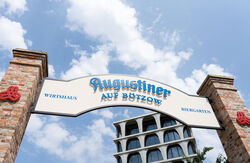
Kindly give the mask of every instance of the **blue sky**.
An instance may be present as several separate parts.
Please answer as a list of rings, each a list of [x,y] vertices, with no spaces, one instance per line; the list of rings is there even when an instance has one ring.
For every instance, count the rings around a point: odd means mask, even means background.
[[[24,48],[47,51],[49,56],[49,77],[66,80],[88,75],[113,73],[137,75],[160,81],[194,95],[207,74],[217,74],[234,76],[235,84],[244,100],[247,107],[250,107],[250,81],[249,72],[250,50],[249,46],[250,38],[250,28],[249,11],[250,2],[246,0],[238,1],[205,1],[182,0],[178,1],[162,0],[155,1],[143,0],[132,1],[124,0],[51,0],[47,1],[37,0],[0,0],[0,79],[8,68],[9,62],[12,58],[11,49],[16,48]],[[75,162],[108,163],[115,162],[113,155],[116,150],[112,140],[115,134],[112,122],[122,119],[145,113],[144,109],[126,108],[110,108],[88,113],[76,118],[72,118],[38,115],[32,115],[17,157],[16,162],[21,163],[58,162],[62,163]],[[218,153],[224,152],[214,130],[194,129],[194,133],[197,137],[198,148],[209,145],[216,148],[208,154],[207,162],[213,162]]]

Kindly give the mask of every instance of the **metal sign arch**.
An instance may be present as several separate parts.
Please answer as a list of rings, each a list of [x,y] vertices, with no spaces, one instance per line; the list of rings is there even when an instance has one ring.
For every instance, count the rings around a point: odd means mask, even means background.
[[[52,79],[45,79],[38,99],[35,107],[31,113],[35,113],[57,115],[75,117],[90,111],[103,108],[120,106],[135,107],[152,110],[158,112],[168,115],[191,127],[199,127],[219,129],[221,128],[218,122],[211,106],[207,98],[191,95],[188,94],[180,90],[160,82],[144,78],[126,75],[103,75],[89,76],[67,81],[56,80]]]

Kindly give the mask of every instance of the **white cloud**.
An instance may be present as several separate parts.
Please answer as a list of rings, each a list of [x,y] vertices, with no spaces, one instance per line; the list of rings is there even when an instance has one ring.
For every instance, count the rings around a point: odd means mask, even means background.
[[[76,48],[74,51],[77,56],[81,56],[78,58],[74,58],[71,63],[71,68],[65,72],[62,72],[61,74],[61,78],[65,80],[71,79],[84,76],[96,74],[106,74],[110,71],[108,69],[108,65],[110,58],[110,57],[108,54],[111,48],[109,47],[111,46],[105,45],[107,46],[102,46],[98,47],[96,52],[92,54],[89,54],[85,51],[80,50]],[[73,46],[72,44],[71,47]]]
[[[60,158],[64,160],[68,160],[72,162],[84,163],[91,162],[98,162],[109,163],[114,161],[112,154],[108,152],[114,152],[111,150],[109,150],[108,145],[104,144],[104,137],[112,140],[115,136],[115,132],[111,128],[106,126],[104,119],[93,120],[92,124],[88,126],[84,133],[78,137],[74,135],[70,134],[68,130],[60,120],[56,119],[56,122],[47,118],[43,118],[37,115],[32,115],[29,123],[27,129],[27,136],[30,141],[37,146],[46,150],[51,154],[56,155]],[[109,145],[113,147],[113,143]],[[96,153],[98,153],[98,157],[96,157]]]
[[[67,25],[70,29],[86,33],[90,36],[98,39],[105,44],[110,41],[117,53],[116,58],[128,66],[136,69],[141,67],[142,71],[138,75],[161,81],[178,88],[183,89],[190,93],[194,93],[198,88],[198,86],[204,78],[205,74],[210,73],[220,73],[224,70],[218,65],[211,64],[209,65],[205,65],[199,70],[194,70],[191,76],[184,79],[177,76],[177,71],[184,62],[190,59],[193,52],[192,49],[177,51],[175,49],[176,44],[180,41],[180,36],[176,30],[172,34],[168,34],[165,38],[168,44],[164,49],[157,49],[150,43],[143,38],[139,29],[140,24],[137,23],[136,13],[135,9],[130,7],[118,0],[107,0],[101,1],[95,0],[89,1],[85,0],[81,1],[77,0],[69,0],[70,6],[67,10],[67,19],[68,21]],[[87,74],[91,74],[91,72],[86,73],[87,68],[85,68],[86,62],[92,65],[94,64],[93,59],[84,57],[80,57],[79,61],[75,60],[72,61],[72,67],[69,71],[68,75],[63,74],[62,77],[71,75],[70,79],[74,76],[79,76]],[[110,60],[106,60],[105,64],[102,66],[106,73],[108,72],[107,67]],[[109,56],[107,52],[104,59]],[[67,46],[74,46],[68,43]],[[201,75],[201,79],[197,77]]]
[[[141,32],[138,27],[135,9],[130,7],[118,0],[106,0],[102,1],[94,0],[90,1],[84,0],[81,1],[77,0],[69,0],[71,6],[67,10],[68,27],[73,30],[84,32],[92,37],[97,38],[105,44],[107,42],[112,42],[117,54],[116,58],[128,66],[136,69],[141,67],[142,71],[138,75],[161,81],[190,93],[195,93],[202,81],[203,81],[207,73],[216,74],[230,75],[229,73],[225,73],[223,68],[218,65],[212,64],[205,64],[199,69],[193,70],[191,76],[184,79],[177,76],[177,71],[184,62],[189,60],[194,50],[190,49],[180,51],[176,51],[175,48],[176,44],[180,41],[180,37],[177,31],[175,31],[171,34],[167,33],[165,36],[165,41],[167,42],[167,46],[163,49],[157,49],[150,43],[141,36]],[[80,61],[73,61],[75,69],[79,69],[80,65],[83,61],[80,57]],[[106,69],[109,61],[105,62]],[[108,55],[104,56],[108,58]]]
[[[153,111],[145,109],[144,110],[145,114],[151,113]]]
[[[113,138],[115,138],[115,134],[113,130],[111,128],[107,127],[104,120],[102,119],[97,119],[99,120],[95,120],[92,125],[87,128],[93,133],[96,133],[93,135],[98,134],[102,134],[107,135]]]
[[[76,139],[75,137],[70,135],[70,133],[57,123],[48,123],[47,119],[43,119],[39,118],[40,117],[36,115],[32,115],[27,129],[27,132],[29,140],[31,141],[39,147],[43,148],[48,150],[48,152],[53,154],[62,155],[64,151],[63,144],[66,143],[72,143]]]
[[[208,64],[203,64],[202,67],[206,72],[213,74],[221,75],[232,76],[230,73],[225,72],[224,68],[220,67],[220,66],[215,64],[211,64],[207,65]]]
[[[181,40],[178,32],[176,30],[172,33],[161,33],[163,39],[168,45],[162,49],[158,49],[141,35],[141,29],[136,17],[136,13],[135,9],[130,7],[119,0],[105,0],[101,1],[97,0],[69,0],[70,6],[67,10],[67,27],[71,30],[87,34],[92,37],[97,39],[104,44],[112,43],[113,47],[117,54],[115,58],[131,68],[141,70],[138,75],[167,83],[170,85],[190,93],[195,94],[195,93],[207,74],[232,75],[226,72],[220,65],[212,64],[204,64],[198,69],[194,69],[191,74],[191,75],[184,78],[178,76],[177,71],[182,67],[180,66],[189,60],[193,53],[193,49],[180,50],[176,50],[176,46]],[[215,146],[213,154],[223,150],[215,133],[205,130],[206,134],[200,133],[201,137],[198,136],[197,139],[201,145],[199,145],[200,148],[207,144],[202,144],[202,138],[204,138],[206,142],[210,142],[206,139],[213,137],[213,143],[208,146]],[[74,61],[72,67],[69,71],[80,69],[84,71],[83,68],[79,68],[84,62],[80,57],[79,61]],[[214,159],[217,155],[212,156],[209,154],[209,159]],[[107,60],[104,67],[106,68],[110,60]],[[76,76],[81,74],[73,71]],[[107,52],[105,57],[110,57]],[[83,58],[88,61],[90,58]]]
[[[160,32],[161,39],[166,43],[168,44],[167,46],[169,50],[173,50],[177,44],[177,42],[178,44],[180,40],[180,36],[178,32],[176,31],[172,32],[174,33],[166,32]]]
[[[224,68],[223,68],[220,66],[215,64],[211,64],[207,65],[208,64],[203,64],[201,69],[194,69],[191,76],[184,79],[184,85],[180,88],[182,88],[188,92],[193,93],[195,93],[198,89],[201,84],[204,80],[208,73],[209,74],[223,75],[228,76],[233,76],[233,75],[227,72],[225,72]]]
[[[26,49],[27,47],[25,43],[24,36],[26,32],[23,28],[21,24],[18,22],[12,21],[7,18],[3,16],[1,16],[0,19],[0,50],[11,50],[14,48],[24,48]]]
[[[77,0],[69,0],[71,5],[69,9],[68,7],[67,14],[68,23],[67,26],[72,30],[76,30],[82,32],[84,32],[93,37],[98,38],[104,43],[111,42],[118,53],[119,57],[116,57],[127,65],[133,68],[138,68],[147,65],[148,62],[154,61],[159,59],[162,54],[155,49],[154,49],[153,45],[149,43],[143,39],[139,30],[137,21],[135,9],[129,7],[118,0],[105,0],[101,1],[95,0],[90,1],[86,0],[81,1]]]
[[[75,50],[79,50],[80,46],[81,45],[74,44],[69,41],[70,40],[65,40],[65,46],[68,47],[74,48]]]
[[[154,62],[150,62],[145,69],[139,74],[142,76],[156,80],[168,83],[170,85],[175,86],[179,88],[183,83],[182,79],[178,78],[176,72],[180,65],[184,60],[188,60],[192,53],[192,50],[190,50],[186,52],[184,51],[182,51],[177,54],[174,53],[176,52],[171,52],[171,51],[167,53],[158,61]]]
[[[105,118],[112,119],[114,116],[112,112],[109,110],[105,109],[100,111],[100,115],[101,115]]]
[[[105,120],[99,119],[99,120],[95,120],[92,125],[88,127],[89,134],[83,136],[75,143],[69,148],[66,150],[68,150],[65,154],[65,158],[69,160],[75,160],[75,161],[80,163],[97,162],[107,163],[114,162],[114,158],[111,153],[107,152],[111,152],[108,144],[104,144],[104,137],[107,136],[111,139],[115,138],[115,133],[113,132],[111,128],[107,127],[104,121]],[[115,146],[113,145],[115,144],[110,144],[111,147]],[[98,157],[96,157],[97,152],[98,153]]]
[[[103,109],[101,110],[95,110],[91,112],[92,114],[102,116],[104,118],[109,119],[113,119],[114,117],[113,111],[112,113],[109,109]]]
[[[7,11],[4,13],[8,14],[12,14],[17,13],[21,15],[22,13],[23,15],[23,12],[27,10],[26,4],[26,0],[1,0],[0,3],[0,8],[2,8]]]
[[[161,20],[162,15],[160,12],[157,17],[156,17],[152,23],[152,25],[151,26],[146,28],[146,30],[149,34],[153,34],[153,29],[157,23]]]
[[[241,99],[245,102],[246,101],[244,96],[239,89],[238,91],[237,91]]]
[[[0,82],[3,77],[5,73],[5,70],[1,70],[0,73]]]
[[[215,162],[215,161],[217,157],[220,153],[226,156],[226,155],[223,148],[219,138],[216,132],[216,131],[211,130],[199,129],[192,129],[194,135],[200,151],[205,147],[214,147],[214,149],[208,152],[207,155],[206,154],[208,160],[205,161],[208,162]]]
[[[146,70],[142,71],[141,76],[143,76],[167,83],[172,86],[173,86],[190,94],[196,94],[196,92],[201,84],[204,80],[208,73],[209,74],[224,75],[228,76],[232,76],[233,75],[229,73],[224,70],[221,66],[214,64],[203,64],[201,69],[194,69],[192,72],[191,76],[187,77],[183,79],[177,76],[177,70],[179,67],[182,60],[183,63],[183,60],[187,60],[191,54],[191,52],[180,52],[178,56],[173,55],[169,58],[164,61],[156,62],[151,63],[150,67],[148,66]]]
[[[33,43],[32,41],[27,39],[26,42],[29,47],[31,47]]]
[[[54,66],[49,64],[48,66],[49,76],[51,78],[55,78],[55,73]]]
[[[61,2],[61,0],[48,0],[51,2]]]
[[[125,109],[123,115],[124,118],[126,119],[130,117],[129,113],[127,112],[129,112],[128,109]]]

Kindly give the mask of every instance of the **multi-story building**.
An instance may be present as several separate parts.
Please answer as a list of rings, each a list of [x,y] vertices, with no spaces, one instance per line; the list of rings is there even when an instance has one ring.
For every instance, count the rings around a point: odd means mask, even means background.
[[[117,138],[113,139],[117,147],[117,151],[114,155],[117,160],[117,163],[152,163],[150,162],[159,163],[168,163],[166,162],[177,163],[185,162],[184,155],[192,159],[196,157],[195,151],[196,145],[195,139],[192,134],[191,130],[187,127],[179,122],[165,115],[158,113],[150,113],[144,115],[131,118],[119,121],[113,123],[117,131]]]

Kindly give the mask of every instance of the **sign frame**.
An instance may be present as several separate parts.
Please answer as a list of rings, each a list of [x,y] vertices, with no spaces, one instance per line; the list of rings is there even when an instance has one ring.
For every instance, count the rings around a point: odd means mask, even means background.
[[[214,109],[210,103],[209,99],[206,97],[201,96],[197,95],[191,95],[179,89],[159,81],[143,77],[135,76],[136,75],[120,74],[107,74],[99,75],[101,74],[97,75],[92,75],[80,77],[68,80],[62,80],[50,78],[44,78],[41,82],[41,83],[38,95],[36,101],[35,99],[35,103],[30,111],[33,114],[53,115],[56,116],[73,117],[77,117],[81,115],[95,110],[114,107],[120,107],[137,108],[144,109],[160,113],[166,115],[175,119],[185,125],[189,127],[197,128],[210,129],[223,130],[224,128],[221,124],[217,117],[218,116],[214,113]],[[183,93],[188,96],[192,97],[203,98],[207,100],[207,101],[210,105],[215,116],[216,120],[219,125],[219,127],[213,127],[198,125],[190,125],[185,122],[179,118],[178,118],[163,111],[149,108],[150,107],[144,107],[131,104],[127,105],[104,105],[101,107],[95,107],[87,109],[76,114],[71,114],[54,112],[40,111],[36,111],[35,109],[38,103],[38,100],[41,95],[43,86],[46,79],[47,80],[63,82],[69,82],[80,79],[90,77],[96,77],[109,76],[111,75],[126,76],[131,77],[138,78],[155,82],[160,84],[165,85],[182,93]]]

